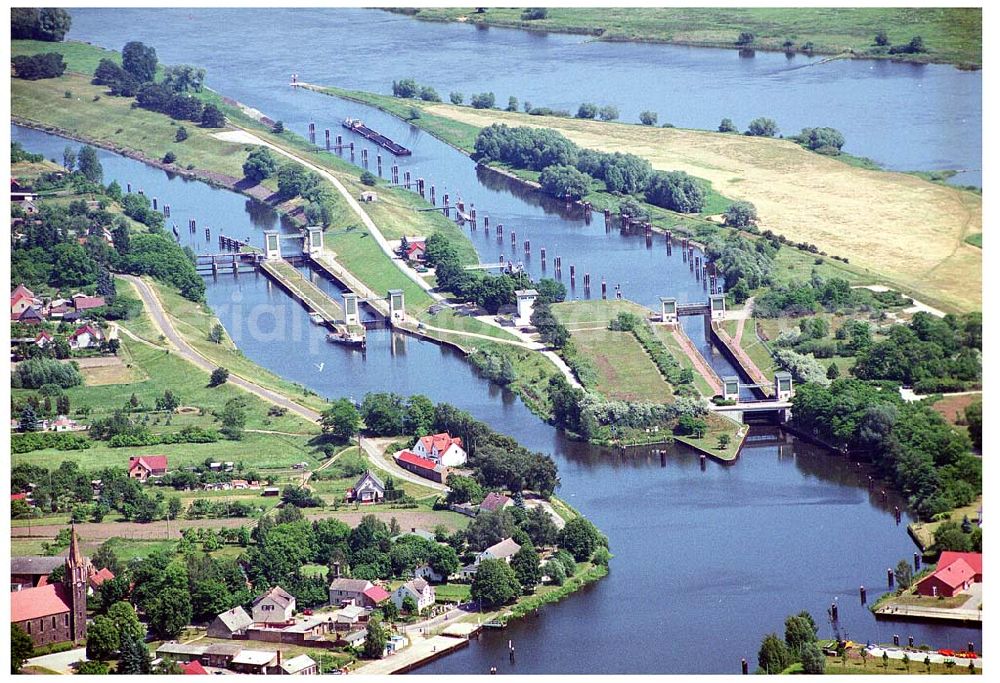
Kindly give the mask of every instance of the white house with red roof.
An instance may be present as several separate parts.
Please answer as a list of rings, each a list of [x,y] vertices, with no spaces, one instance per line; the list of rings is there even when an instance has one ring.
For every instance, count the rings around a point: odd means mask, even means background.
[[[44,348],[54,341],[52,336],[47,330],[42,330],[36,337],[33,343],[40,348]]]
[[[35,297],[34,293],[23,284],[19,284],[10,294],[10,302],[11,320],[17,320],[23,312],[29,308],[40,305],[41,301]]]
[[[407,260],[416,261],[423,261],[426,253],[426,244],[422,241],[409,242],[403,255]]]
[[[64,415],[60,415],[56,419],[51,421],[48,426],[48,430],[58,432],[79,431],[83,431],[87,429],[87,427]]]
[[[129,462],[128,477],[144,482],[150,477],[154,477],[161,476],[167,472],[168,462],[167,456],[163,455],[148,455],[144,456],[134,456],[130,457]]]
[[[411,449],[414,454],[447,467],[459,467],[465,464],[468,456],[462,445],[462,439],[458,437],[452,437],[448,432],[420,437]]]
[[[88,324],[89,325],[83,325],[78,328],[69,336],[68,341],[70,348],[76,350],[94,347],[99,345],[103,337],[100,331]]]

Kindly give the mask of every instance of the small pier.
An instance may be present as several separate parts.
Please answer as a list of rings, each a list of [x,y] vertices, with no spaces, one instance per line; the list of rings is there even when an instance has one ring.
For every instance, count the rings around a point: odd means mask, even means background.
[[[412,154],[410,150],[395,142],[386,136],[368,127],[360,120],[348,118],[342,122],[343,127],[369,140],[397,156],[408,156]]]

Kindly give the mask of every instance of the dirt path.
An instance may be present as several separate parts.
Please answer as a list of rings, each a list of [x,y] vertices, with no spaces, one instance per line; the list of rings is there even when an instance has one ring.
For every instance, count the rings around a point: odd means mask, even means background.
[[[696,370],[712,388],[716,394],[723,394],[723,386],[721,380],[715,372],[707,363],[678,325],[675,325],[671,327],[671,334],[681,347],[684,352],[692,362]]]
[[[155,292],[150,286],[139,278],[127,275],[122,277],[127,280],[136,288],[154,324],[183,358],[207,372],[211,373],[218,366],[199,353],[178,333]],[[314,423],[319,422],[320,414],[295,402],[280,394],[234,374],[230,374],[228,382],[271,403],[278,405]]]

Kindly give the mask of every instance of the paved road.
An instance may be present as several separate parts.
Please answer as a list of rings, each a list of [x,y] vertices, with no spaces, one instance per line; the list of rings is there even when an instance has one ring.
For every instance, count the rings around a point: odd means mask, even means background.
[[[124,275],[123,278],[131,282],[136,288],[155,325],[183,358],[209,373],[219,367],[199,353],[178,333],[153,289],[145,282],[134,276]],[[319,422],[321,416],[318,412],[303,406],[278,393],[231,373],[228,382],[245,390],[269,402],[282,407],[312,422]]]
[[[26,666],[40,666],[60,673],[67,674],[72,673],[72,664],[81,661],[87,661],[86,652],[86,648],[78,648],[62,652],[37,657],[27,660]]]

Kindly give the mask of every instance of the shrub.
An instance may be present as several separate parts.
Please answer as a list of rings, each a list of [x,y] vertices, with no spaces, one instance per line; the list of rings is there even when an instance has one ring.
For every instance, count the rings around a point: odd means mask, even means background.
[[[187,139],[188,139],[189,135],[184,126],[180,126],[177,130],[175,136],[175,142],[182,142]]]
[[[491,92],[487,92],[473,95],[470,100],[471,106],[477,109],[490,109],[495,107],[495,95]]]
[[[369,186],[374,186],[377,184],[377,180],[376,176],[369,171],[365,170],[360,174],[360,180],[364,185]]]
[[[774,137],[778,131],[777,123],[774,120],[769,118],[759,117],[750,122],[746,135],[753,136]]]
[[[176,160],[176,154],[172,151],[168,151],[163,158],[163,163],[169,164],[173,164]]]
[[[529,21],[545,19],[547,18],[547,8],[527,8],[521,12],[521,19],[525,21]]]
[[[640,121],[643,125],[651,126],[656,125],[658,117],[657,113],[652,111],[647,110],[640,113],[639,117]]]
[[[588,119],[594,119],[598,113],[598,109],[597,105],[590,103],[584,103],[579,106],[579,108],[575,118]]]

